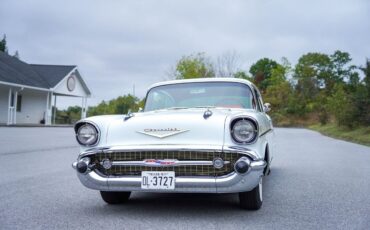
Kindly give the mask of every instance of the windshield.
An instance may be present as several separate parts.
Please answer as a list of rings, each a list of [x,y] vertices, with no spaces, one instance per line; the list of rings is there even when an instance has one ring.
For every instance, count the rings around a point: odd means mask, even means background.
[[[159,86],[151,89],[148,93],[144,110],[148,111],[173,108],[174,109],[201,107],[214,107],[237,108],[243,108],[248,109],[253,108],[254,103],[252,103],[253,97],[249,86],[241,83],[227,82],[202,82],[196,83],[182,83]]]

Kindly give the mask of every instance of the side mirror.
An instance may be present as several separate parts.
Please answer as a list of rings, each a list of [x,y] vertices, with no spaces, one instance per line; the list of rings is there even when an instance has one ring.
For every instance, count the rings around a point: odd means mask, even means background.
[[[264,112],[266,112],[266,113],[270,111],[271,109],[271,104],[269,103],[265,103],[264,106]]]

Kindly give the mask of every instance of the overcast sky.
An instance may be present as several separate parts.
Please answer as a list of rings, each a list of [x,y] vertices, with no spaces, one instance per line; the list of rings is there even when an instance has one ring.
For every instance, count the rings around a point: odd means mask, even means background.
[[[307,52],[317,52],[332,53],[337,49],[348,52],[352,55],[353,63],[360,65],[365,63],[366,56],[370,58],[370,0],[328,0],[268,0],[220,1],[214,0],[204,1],[196,0],[176,1],[172,0],[164,1],[133,1],[90,1],[66,1],[34,0],[30,1],[2,0],[0,4],[0,35],[6,33],[10,54],[19,51],[21,59],[29,63],[77,65],[93,94],[88,104],[94,105],[103,100],[108,100],[131,92],[135,83],[137,97],[143,97],[147,88],[153,83],[166,79],[166,71],[184,55],[200,52],[204,52],[215,59],[226,52],[237,52],[242,60],[242,68],[248,70],[250,65],[263,57],[267,57],[278,60],[286,56],[293,65],[301,55]],[[80,102],[75,100],[62,99],[57,103],[61,107]]]

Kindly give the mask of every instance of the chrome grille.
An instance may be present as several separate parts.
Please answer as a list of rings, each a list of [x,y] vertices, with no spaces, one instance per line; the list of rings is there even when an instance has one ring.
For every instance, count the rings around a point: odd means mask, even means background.
[[[141,171],[175,171],[175,176],[219,176],[226,175],[234,171],[233,165],[239,158],[243,156],[242,154],[234,153],[225,153],[221,151],[128,151],[125,152],[98,153],[91,157],[92,162],[95,163],[95,169],[100,173],[106,176],[114,176],[141,175]],[[229,161],[229,164],[225,164],[223,168],[219,169],[214,168],[213,165],[194,165],[170,166],[162,167],[140,166],[113,166],[109,169],[104,169],[99,163],[104,159],[109,159],[112,161],[141,161],[147,159],[167,159],[186,160],[213,161],[216,157],[220,157],[225,161]]]

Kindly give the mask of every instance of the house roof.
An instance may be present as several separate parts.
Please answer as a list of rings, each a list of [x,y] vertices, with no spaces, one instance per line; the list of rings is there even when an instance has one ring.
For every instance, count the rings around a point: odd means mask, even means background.
[[[42,77],[38,74],[32,66],[20,60],[5,53],[0,51],[0,81],[17,84],[25,85],[42,88],[50,88],[49,83]]]
[[[30,65],[42,78],[46,80],[46,81],[50,87],[51,88],[55,86],[69,73],[77,66],[72,65],[66,66],[68,65],[46,65],[34,64],[30,64]]]
[[[28,86],[41,88],[46,89],[51,89],[53,88],[66,77],[69,73],[77,67],[74,65],[53,65],[31,64],[26,63],[20,60],[5,53],[0,51],[0,81],[10,83]],[[78,73],[78,77],[82,84],[88,94],[91,93],[82,78]]]

